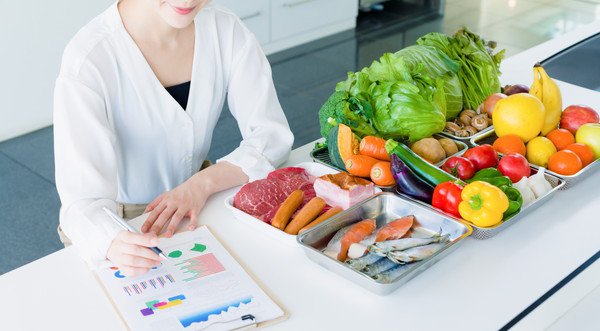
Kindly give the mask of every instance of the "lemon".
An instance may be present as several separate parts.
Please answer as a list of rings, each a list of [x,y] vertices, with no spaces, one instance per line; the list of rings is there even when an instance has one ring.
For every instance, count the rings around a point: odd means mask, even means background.
[[[545,111],[543,103],[534,96],[526,93],[518,93],[497,101],[492,114],[493,123],[495,131],[498,137],[510,134],[518,135],[524,142],[527,142],[537,136],[538,136],[543,127],[545,119]]]
[[[527,159],[530,163],[546,168],[549,160],[551,156],[557,152],[556,148],[550,139],[543,137],[537,137],[529,141],[527,145]]]

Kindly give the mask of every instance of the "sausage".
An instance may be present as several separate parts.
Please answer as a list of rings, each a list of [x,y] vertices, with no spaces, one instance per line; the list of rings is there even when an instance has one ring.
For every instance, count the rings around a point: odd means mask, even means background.
[[[299,232],[300,233],[301,233],[319,224],[327,219],[332,217],[337,214],[344,210],[343,209],[339,207],[333,207],[326,212],[320,215],[320,216],[310,223],[302,228]]]
[[[296,211],[303,201],[304,194],[302,190],[295,190],[288,196],[280,206],[271,221],[271,225],[282,230],[285,228],[294,212]]]
[[[314,197],[300,210],[294,218],[287,226],[284,231],[289,234],[297,235],[300,229],[308,224],[316,218],[322,211],[326,205],[326,202],[322,198],[318,197]]]

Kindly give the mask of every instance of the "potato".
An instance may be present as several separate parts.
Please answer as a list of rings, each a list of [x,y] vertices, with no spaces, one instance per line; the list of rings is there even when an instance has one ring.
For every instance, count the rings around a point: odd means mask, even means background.
[[[444,149],[440,143],[434,138],[423,138],[413,144],[411,148],[413,152],[414,152],[428,161],[434,164],[439,162],[445,158],[446,154]]]
[[[450,157],[452,155],[457,153],[458,151],[458,147],[456,143],[452,140],[448,138],[440,138],[438,141],[444,150],[446,155],[446,157]]]

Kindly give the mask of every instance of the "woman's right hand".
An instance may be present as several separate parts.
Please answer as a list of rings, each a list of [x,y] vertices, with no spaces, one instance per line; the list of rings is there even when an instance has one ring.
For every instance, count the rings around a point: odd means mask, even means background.
[[[122,274],[126,276],[137,276],[145,274],[153,267],[160,265],[161,259],[157,254],[147,247],[157,247],[159,241],[155,234],[139,234],[123,230],[114,238],[107,252],[107,258],[118,266]]]

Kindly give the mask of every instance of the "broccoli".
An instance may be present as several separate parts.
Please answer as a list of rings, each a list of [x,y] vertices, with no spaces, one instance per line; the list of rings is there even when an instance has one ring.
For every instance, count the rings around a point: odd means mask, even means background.
[[[331,129],[339,123],[347,124],[358,136],[372,135],[376,135],[377,132],[369,121],[365,116],[373,117],[370,105],[367,101],[362,102],[354,97],[350,98],[348,93],[344,91],[337,91],[331,95],[319,111],[319,120],[321,131],[321,135],[326,139]]]

